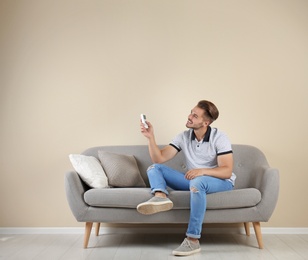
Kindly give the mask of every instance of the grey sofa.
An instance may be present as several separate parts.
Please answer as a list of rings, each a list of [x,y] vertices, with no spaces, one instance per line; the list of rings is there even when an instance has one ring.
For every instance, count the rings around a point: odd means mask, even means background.
[[[230,191],[211,194],[207,196],[207,211],[204,219],[204,223],[243,223],[248,236],[250,222],[252,222],[256,236],[259,248],[262,250],[263,246],[260,222],[267,222],[271,216],[273,212],[277,202],[279,190],[279,170],[270,167],[263,153],[258,149],[252,146],[244,145],[233,145],[234,161],[234,172],[237,176],[236,182],[234,190]],[[190,191],[175,191],[171,190],[169,197],[174,202],[174,207],[172,210],[148,216],[143,215],[137,212],[136,207],[139,203],[146,201],[152,197],[149,187],[141,188],[119,188],[91,189],[83,182],[75,171],[66,172],[65,179],[65,187],[68,203],[74,216],[78,222],[85,222],[84,248],[87,247],[93,223],[97,223],[96,230],[97,236],[101,222],[102,223],[187,223],[189,219],[189,203]],[[147,146],[143,145],[136,146],[108,146],[94,147],[86,150],[81,154],[94,156],[98,158],[98,151],[102,150],[114,153],[132,155],[136,158],[138,166],[145,183],[149,186],[146,171],[147,167],[152,164],[149,155]],[[185,163],[182,152],[165,164],[184,172],[185,170]]]

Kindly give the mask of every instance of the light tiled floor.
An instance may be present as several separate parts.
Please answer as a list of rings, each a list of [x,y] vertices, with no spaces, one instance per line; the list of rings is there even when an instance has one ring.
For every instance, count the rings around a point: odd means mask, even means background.
[[[88,249],[83,249],[83,235],[70,234],[56,235],[48,235],[44,234],[38,235],[34,234],[32,235],[0,235],[0,259],[11,259],[15,260],[19,259],[52,260],[60,259],[67,260],[90,259],[145,260],[178,259],[184,257],[176,257],[171,254],[172,250],[178,246],[182,241],[185,236],[178,234],[105,234],[97,237],[91,236]],[[202,252],[185,258],[186,259],[234,259],[238,260],[243,259],[286,259],[290,260],[303,259],[308,259],[308,235],[263,235],[263,239],[265,248],[262,250],[258,249],[256,240],[254,234],[249,237],[242,234],[209,234],[203,236],[201,240]]]

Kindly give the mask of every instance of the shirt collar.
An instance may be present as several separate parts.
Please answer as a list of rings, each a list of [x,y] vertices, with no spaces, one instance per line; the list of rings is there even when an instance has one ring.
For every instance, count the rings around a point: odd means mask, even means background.
[[[208,127],[202,142],[209,142],[210,138],[211,131],[211,127],[209,125]],[[191,140],[195,140],[196,137],[194,132],[192,129],[192,133]]]

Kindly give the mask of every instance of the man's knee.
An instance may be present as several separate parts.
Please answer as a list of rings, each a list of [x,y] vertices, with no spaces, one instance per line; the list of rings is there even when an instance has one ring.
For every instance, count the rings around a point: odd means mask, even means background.
[[[158,170],[164,171],[165,170],[169,168],[166,166],[166,165],[158,163],[155,163],[151,165],[147,168],[147,171],[149,171],[153,169]]]
[[[190,191],[194,193],[198,193],[200,191],[201,187],[200,184],[201,186],[201,182],[197,179],[199,178],[194,178],[196,179],[192,179],[190,182]]]
[[[160,164],[156,164],[156,163],[151,165],[147,168],[147,172],[148,176],[150,174],[154,174],[160,171],[161,170],[161,166]]]
[[[197,187],[191,186],[190,189],[190,191],[194,193],[198,193],[199,191],[199,189],[195,188]]]
[[[147,169],[147,172],[151,170],[156,168],[156,164],[154,164],[150,165]]]

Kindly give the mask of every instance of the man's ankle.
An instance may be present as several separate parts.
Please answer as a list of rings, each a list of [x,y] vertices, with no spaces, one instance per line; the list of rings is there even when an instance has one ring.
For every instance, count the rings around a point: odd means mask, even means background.
[[[187,239],[193,242],[198,242],[198,239],[190,237],[187,237]]]
[[[163,198],[167,198],[167,195],[165,193],[158,191],[156,193],[155,191],[155,196],[158,197]]]

